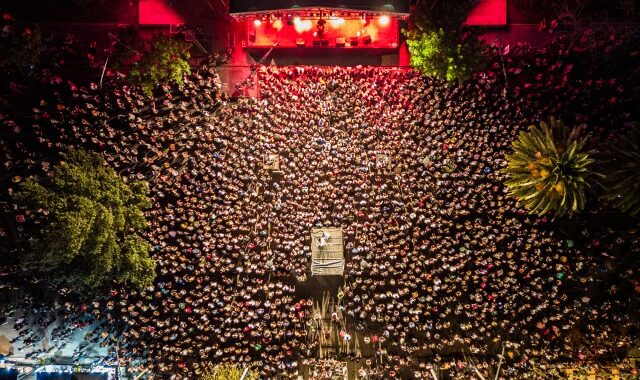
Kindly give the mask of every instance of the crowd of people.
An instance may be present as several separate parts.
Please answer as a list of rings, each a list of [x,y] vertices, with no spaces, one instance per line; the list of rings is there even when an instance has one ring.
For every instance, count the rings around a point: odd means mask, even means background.
[[[639,73],[623,78],[589,69],[580,46],[560,41],[542,50],[523,45],[513,47],[505,62],[510,80],[506,92],[499,61],[464,84],[452,86],[409,69],[373,67],[261,67],[256,71],[260,97],[227,101],[214,68],[202,67],[185,80],[185,86],[162,85],[150,99],[137,87],[111,81],[100,88],[96,84],[78,85],[60,76],[61,61],[32,73],[42,88],[28,116],[2,113],[3,189],[3,212],[24,219],[9,197],[24,176],[46,173],[57,157],[46,153],[70,146],[103,152],[107,162],[125,177],[149,181],[153,206],[146,212],[149,226],[145,233],[157,264],[157,276],[152,287],[140,290],[123,287],[90,304],[76,305],[78,312],[100,321],[95,338],[118,335],[119,356],[144,366],[160,376],[189,377],[204,362],[230,361],[254,366],[266,377],[297,377],[300,359],[317,357],[318,343],[310,337],[313,299],[301,297],[297,289],[309,278],[312,228],[342,228],[346,269],[339,304],[346,334],[358,337],[361,350],[350,355],[368,378],[430,378],[432,370],[447,367],[453,377],[493,374],[504,347],[503,378],[530,375],[533,363],[574,362],[584,360],[617,360],[633,347],[640,325],[636,311],[640,299],[638,230],[631,225],[606,230],[596,207],[566,232],[548,217],[530,217],[506,192],[501,171],[512,140],[526,126],[555,114],[570,123],[587,123],[596,141],[635,120]],[[270,154],[279,157],[279,171],[265,169]],[[615,50],[621,43],[614,37],[598,48]],[[17,97],[23,91],[17,83],[10,88]],[[25,229],[19,225],[15,234],[23,237]],[[464,357],[476,358],[472,366]]]

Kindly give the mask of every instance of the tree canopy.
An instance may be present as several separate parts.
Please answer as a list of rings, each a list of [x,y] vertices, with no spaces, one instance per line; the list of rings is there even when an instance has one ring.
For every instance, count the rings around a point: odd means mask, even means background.
[[[199,380],[240,380],[245,370],[244,368],[238,365],[229,363],[222,363],[224,364],[212,365],[210,364],[206,365],[202,374]],[[259,380],[259,373],[251,369],[250,368],[245,375],[244,380]]]
[[[435,77],[452,82],[456,81],[461,82],[469,78],[472,71],[483,68],[486,64],[483,45],[475,29],[467,27],[464,23],[470,10],[479,1],[475,0],[449,1],[445,0],[426,0],[420,2],[412,9],[410,17],[410,29],[403,31],[407,37],[407,43],[411,58],[411,65],[426,75]]]
[[[184,84],[184,76],[191,73],[189,62],[190,54],[189,50],[191,46],[189,43],[163,35],[159,35],[154,37],[150,44],[150,48],[144,52],[142,58],[132,67],[129,78],[132,82],[140,85],[145,93],[150,96],[156,85],[165,83],[170,81],[174,81],[180,85]]]
[[[36,179],[32,178],[24,181],[16,194],[17,200],[35,215],[37,228],[31,240],[30,249],[23,262],[25,269],[46,274],[51,280],[64,279],[80,291],[92,291],[107,285],[113,281],[121,283],[131,283],[141,288],[150,285],[155,275],[155,263],[149,255],[150,245],[139,234],[147,225],[143,210],[150,207],[147,183],[138,181],[127,184],[114,170],[106,165],[101,155],[81,150],[67,150],[64,155],[64,160],[55,166],[50,176]]]
[[[508,177],[505,183],[510,190],[510,194],[518,199],[520,203],[533,214],[543,215],[549,212],[560,215],[581,211],[585,204],[585,190],[594,174],[593,169],[593,152],[585,149],[586,139],[581,132],[581,128],[568,129],[561,121],[552,118],[549,123],[541,122],[539,126],[530,126],[529,130],[520,132],[518,139],[512,143],[513,153],[506,156],[509,165],[504,171]]]
[[[145,44],[143,39],[140,35],[139,29],[133,26],[129,26],[122,29],[114,36],[110,52],[111,51],[109,64],[116,69],[121,69],[124,65],[129,64],[136,58],[140,56],[145,50]]]
[[[613,206],[632,216],[640,215],[640,128],[636,125],[633,126],[619,133],[612,139],[605,144],[603,151],[603,171],[605,174],[602,182],[604,189],[603,198],[610,202]]]
[[[11,19],[0,22],[4,29],[4,33],[0,33],[0,68],[19,71],[29,67],[37,62],[44,48],[42,33],[40,29],[37,25],[33,27],[21,27]]]

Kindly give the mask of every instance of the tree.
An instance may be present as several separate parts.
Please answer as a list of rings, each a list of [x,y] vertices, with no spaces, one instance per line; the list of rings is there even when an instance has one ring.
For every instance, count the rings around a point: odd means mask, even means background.
[[[190,66],[188,62],[190,55],[189,51],[191,44],[162,35],[160,35],[153,38],[150,49],[144,53],[141,59],[132,68],[129,77],[133,83],[140,85],[149,97],[156,85],[170,81],[174,81],[180,85],[184,85],[184,76],[190,74]]]
[[[530,126],[529,130],[520,132],[518,139],[512,143],[513,153],[506,156],[508,165],[504,172],[508,177],[504,184],[510,189],[510,194],[518,199],[521,204],[533,214],[542,215],[552,211],[557,216],[579,211],[584,208],[585,200],[585,192],[590,180],[596,174],[592,171],[593,157],[594,152],[585,150],[586,137],[582,135],[582,128],[569,129],[560,121],[552,118],[549,123],[541,122],[539,127]]]
[[[80,292],[97,290],[113,281],[121,283],[128,282],[142,288],[149,286],[155,275],[155,263],[149,255],[150,245],[139,234],[147,225],[143,210],[151,206],[148,196],[148,183],[138,181],[128,184],[111,168],[106,165],[101,155],[80,150],[67,150],[64,155],[65,159],[55,166],[50,177],[38,179],[29,179],[22,183],[16,195],[17,200],[39,217],[36,221],[38,228],[31,240],[30,249],[22,263],[25,269],[45,274],[52,280],[61,279],[66,280]]]
[[[110,60],[110,65],[116,69],[120,69],[125,65],[132,62],[131,61],[136,57],[140,55],[144,52],[144,41],[140,35],[138,28],[133,26],[129,26],[122,29],[113,37],[112,42]]]
[[[407,43],[410,54],[411,65],[426,75],[432,76],[452,82],[456,81],[461,82],[467,79],[474,70],[479,70],[486,65],[487,59],[484,53],[484,46],[478,37],[479,35],[476,29],[468,27],[464,24],[469,11],[479,1],[475,0],[452,1],[442,0],[426,0],[418,3],[412,10],[410,18],[410,29],[403,31],[407,37]]]
[[[5,22],[3,31],[0,35],[0,67],[11,70],[19,71],[29,67],[37,63],[41,54],[44,49],[42,34],[39,26],[18,28],[17,24],[9,22]]]
[[[602,183],[604,189],[603,198],[608,201],[615,207],[633,216],[640,215],[640,130],[636,124],[627,130],[621,133],[605,144],[603,151],[604,153],[603,166],[606,170]]]
[[[245,369],[242,367],[234,364],[224,363],[225,364],[212,365],[210,364],[206,365],[200,378],[200,380],[240,380]],[[259,380],[259,374],[255,371],[249,369],[243,380]]]

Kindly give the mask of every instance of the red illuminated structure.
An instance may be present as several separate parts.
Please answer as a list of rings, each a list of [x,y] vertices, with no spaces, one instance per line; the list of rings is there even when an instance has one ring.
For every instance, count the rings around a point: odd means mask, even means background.
[[[280,48],[311,48],[372,49],[397,49],[399,42],[399,21],[409,17],[408,8],[400,4],[386,3],[378,4],[374,1],[348,1],[333,5],[324,1],[322,7],[311,2],[292,4],[285,1],[269,1],[269,6],[260,8],[243,6],[246,1],[232,1],[230,7],[230,15],[240,22],[241,27],[246,29],[246,38],[241,42],[245,48],[266,48],[276,46]]]

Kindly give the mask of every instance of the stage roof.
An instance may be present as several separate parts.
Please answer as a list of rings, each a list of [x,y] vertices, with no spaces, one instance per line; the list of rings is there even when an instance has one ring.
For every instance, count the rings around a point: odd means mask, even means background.
[[[303,0],[272,0],[260,2],[253,0],[230,0],[230,14],[239,14],[267,12],[281,10],[290,10],[310,8],[330,8],[348,10],[375,12],[383,12],[405,14],[409,14],[409,0],[321,0],[317,1]]]

